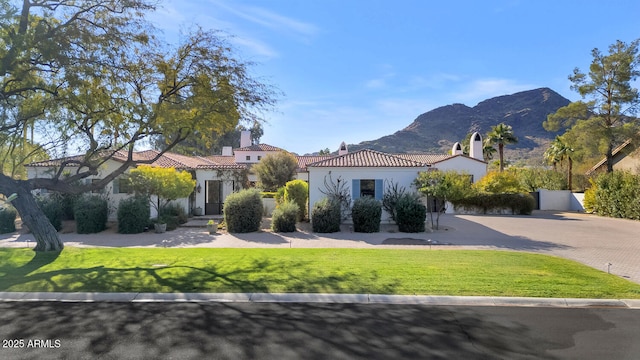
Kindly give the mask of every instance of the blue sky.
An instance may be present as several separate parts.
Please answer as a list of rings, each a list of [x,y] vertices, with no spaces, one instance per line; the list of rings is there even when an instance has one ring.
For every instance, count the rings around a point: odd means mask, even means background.
[[[221,30],[231,35],[239,58],[258,63],[253,68],[253,74],[283,91],[274,112],[264,114],[267,121],[262,142],[302,154],[314,152],[326,148],[336,151],[341,141],[357,143],[390,134],[407,126],[420,114],[441,106],[457,103],[473,106],[487,98],[542,87],[549,87],[571,100],[578,100],[579,96],[571,90],[567,77],[576,66],[586,71],[592,59],[591,50],[596,47],[604,52],[617,40],[629,42],[640,37],[640,0],[595,1],[591,0],[447,0],[192,0],[172,1],[166,0],[150,19],[173,41],[181,30],[197,24],[204,28]]]

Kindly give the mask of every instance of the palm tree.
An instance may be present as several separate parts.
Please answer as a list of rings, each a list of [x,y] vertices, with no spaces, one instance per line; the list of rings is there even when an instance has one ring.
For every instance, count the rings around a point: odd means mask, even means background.
[[[564,142],[560,136],[557,136],[554,141],[550,144],[549,148],[545,152],[545,158],[548,161],[552,161],[554,165],[554,170],[556,162],[562,163],[566,158],[568,161],[568,170],[567,175],[568,187],[570,191],[572,188],[572,162],[571,154],[575,151],[568,144]]]
[[[487,161],[492,160],[494,155],[497,151],[493,145],[490,141],[485,140],[484,144],[483,145],[483,156],[485,161]]]
[[[504,146],[509,144],[513,144],[517,143],[518,139],[514,135],[512,127],[503,123],[501,123],[491,128],[491,131],[487,135],[487,141],[492,145],[498,144],[499,161],[500,167],[500,172],[504,171]]]

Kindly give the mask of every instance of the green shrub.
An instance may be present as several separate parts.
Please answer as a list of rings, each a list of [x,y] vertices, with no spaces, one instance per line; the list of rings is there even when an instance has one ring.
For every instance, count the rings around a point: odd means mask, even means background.
[[[314,204],[312,211],[311,218],[312,228],[313,232],[322,233],[331,233],[340,231],[341,217],[341,204],[337,201],[332,201],[325,197]]]
[[[640,220],[640,176],[623,171],[613,171],[615,172],[602,174],[595,179],[595,198],[593,210],[600,215],[612,217]]]
[[[97,233],[106,229],[106,224],[108,217],[108,205],[107,200],[99,196],[84,196],[77,199],[74,208],[74,217],[76,220],[76,229],[79,234]]]
[[[380,231],[380,226],[382,209],[381,202],[371,197],[362,197],[355,200],[352,209],[352,216],[355,232],[363,232],[367,233],[378,232]]]
[[[12,207],[6,206],[7,207],[0,206],[0,234],[12,233],[16,231],[15,225],[15,221],[17,216],[16,210]]]
[[[299,212],[299,208],[297,204],[290,201],[286,201],[273,211],[271,229],[275,232],[295,232],[297,219]]]
[[[150,207],[148,198],[143,196],[137,196],[124,199],[119,202],[117,214],[118,224],[118,232],[125,234],[132,234],[144,232],[145,228],[148,226],[150,210]]]
[[[425,230],[426,212],[427,214],[426,206],[421,202],[419,197],[411,194],[403,194],[398,199],[396,205],[396,222],[400,231],[409,233],[424,232]]]
[[[270,192],[262,191],[261,194],[262,198],[275,198],[277,193],[278,192]]]
[[[286,183],[285,188],[285,195],[284,197],[285,201],[289,201],[293,202],[297,204],[299,209],[298,214],[298,221],[303,221],[306,217],[307,212],[306,212],[309,189],[307,181],[302,180],[293,180]]]
[[[170,203],[160,209],[160,217],[175,217],[177,224],[185,224],[188,220],[188,216],[184,209],[180,204],[174,203]]]
[[[453,204],[456,209],[462,208],[465,209],[474,209],[484,214],[493,210],[510,209],[512,214],[523,215],[530,215],[535,207],[535,200],[529,193],[507,194],[490,194],[484,193],[456,200]]]
[[[225,201],[224,206],[224,218],[227,229],[230,233],[242,233],[259,231],[262,220],[263,208],[261,196],[259,191],[255,189],[246,189],[228,196]]]
[[[397,213],[396,215],[398,201],[406,192],[406,188],[397,184],[391,181],[387,185],[386,190],[383,195],[382,204],[383,209],[390,215],[391,219],[397,223]]]
[[[274,197],[276,205],[276,207],[283,203],[285,199],[285,187],[283,186],[279,188],[276,190]]]
[[[58,200],[59,198],[55,196],[48,197],[47,195],[43,197],[37,197],[36,202],[54,228],[58,231],[60,231],[62,227],[63,208],[61,203]]]
[[[520,193],[529,191],[520,181],[518,177],[514,172],[510,171],[497,172],[493,171],[488,173],[473,186],[481,192],[498,194],[505,193]]]

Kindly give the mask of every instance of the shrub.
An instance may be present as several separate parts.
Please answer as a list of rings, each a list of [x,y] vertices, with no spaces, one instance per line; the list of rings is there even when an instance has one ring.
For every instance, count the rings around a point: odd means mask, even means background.
[[[15,225],[15,221],[17,216],[16,210],[12,207],[4,207],[0,206],[0,234],[12,233],[12,232],[16,231]]]
[[[74,208],[74,217],[76,220],[76,227],[77,233],[81,234],[96,233],[102,231],[106,228],[106,224],[108,216],[108,205],[107,200],[99,196],[84,196],[77,199]]]
[[[273,211],[271,229],[275,232],[296,232],[296,222],[299,212],[299,208],[297,204],[290,201],[286,201]]]
[[[332,201],[326,197],[314,204],[311,216],[312,230],[318,233],[331,233],[340,231],[341,215],[341,204],[337,201]]]
[[[51,196],[53,197],[40,197],[36,198],[36,202],[56,231],[60,231],[62,227],[63,207],[61,202],[57,201],[58,197]]]
[[[352,216],[355,232],[363,232],[367,233],[378,232],[380,231],[380,226],[382,209],[381,202],[371,197],[362,197],[355,200],[352,209]]]
[[[514,172],[509,171],[497,172],[493,171],[488,173],[474,185],[475,187],[482,192],[498,194],[505,193],[520,193],[530,191],[523,186]]]
[[[150,207],[148,198],[143,196],[136,196],[130,198],[124,199],[119,202],[117,214],[118,224],[118,232],[125,234],[132,234],[144,232],[144,231],[147,226],[149,221]]]
[[[385,190],[382,201],[382,206],[385,211],[390,215],[391,219],[397,223],[397,217],[396,213],[397,209],[397,204],[399,200],[406,192],[406,188],[397,184],[391,181],[387,185],[386,192]]]
[[[640,176],[623,171],[613,171],[615,172],[602,174],[595,179],[595,201],[593,206],[593,210],[600,215],[614,217],[640,220]]]
[[[261,225],[263,210],[262,200],[259,191],[255,189],[246,189],[228,196],[224,204],[224,219],[228,231],[232,233],[244,233],[258,231]]]
[[[535,200],[529,193],[507,194],[484,194],[480,194],[457,200],[453,203],[455,208],[474,209],[485,214],[489,211],[493,210],[510,209],[512,214],[525,215],[530,215],[535,207]]]
[[[425,231],[426,207],[417,196],[410,194],[404,194],[398,198],[396,205],[396,211],[397,217],[396,222],[400,231],[410,233],[423,232]]]
[[[183,224],[188,222],[188,216],[184,209],[180,204],[174,203],[170,203],[160,209],[160,217],[174,217],[178,224]]]
[[[302,180],[293,180],[286,183],[285,187],[284,196],[285,201],[289,201],[293,202],[297,204],[299,209],[298,212],[298,221],[303,221],[306,216],[306,212],[309,189],[307,181]]]
[[[285,187],[283,186],[279,188],[276,190],[274,197],[276,205],[276,207],[283,203],[285,198]]]

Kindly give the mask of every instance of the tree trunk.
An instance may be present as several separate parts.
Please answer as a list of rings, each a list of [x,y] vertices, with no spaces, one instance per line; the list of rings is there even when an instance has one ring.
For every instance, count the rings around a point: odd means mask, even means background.
[[[571,192],[572,188],[572,160],[570,156],[568,159],[569,164],[568,167],[568,187]]]
[[[611,142],[609,142],[606,155],[607,173],[609,173],[613,172],[613,153],[612,155],[613,149],[613,143]]]
[[[16,199],[11,202],[18,212],[22,220],[23,225],[26,225],[35,237],[36,243],[35,251],[61,251],[64,246],[56,230],[42,211],[38,206],[33,196],[27,186],[12,179],[10,181],[11,185],[2,187],[3,193],[7,196],[15,192],[18,195]],[[10,185],[6,183],[2,185]]]
[[[504,168],[504,146],[503,144],[499,144],[498,146],[499,152],[499,171],[502,172],[503,172]]]

